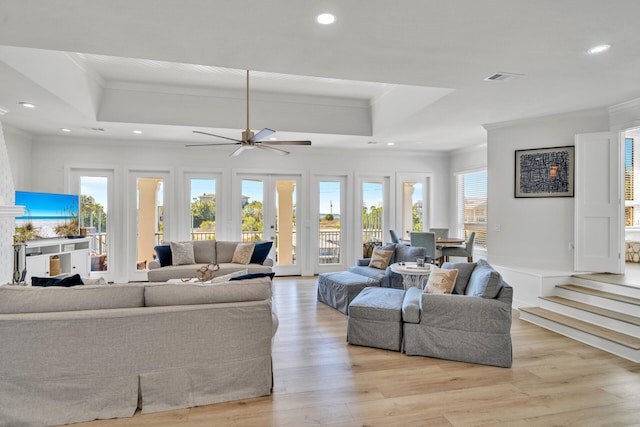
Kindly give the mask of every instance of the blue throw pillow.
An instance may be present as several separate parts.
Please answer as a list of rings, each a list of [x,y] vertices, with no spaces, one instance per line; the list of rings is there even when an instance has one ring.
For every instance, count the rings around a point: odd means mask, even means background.
[[[263,264],[267,257],[272,247],[273,241],[267,241],[263,242],[256,242],[255,244],[253,253],[251,258],[250,263]]]
[[[170,245],[161,245],[156,247],[155,245],[154,250],[160,263],[161,267],[168,266],[172,266],[172,254]]]
[[[32,286],[44,286],[42,287],[55,286],[70,287],[84,284],[79,274],[74,275],[63,278],[45,277],[32,277],[31,280]]]
[[[261,273],[251,273],[238,276],[230,278],[229,281],[233,281],[249,279],[264,277],[268,277],[272,280],[275,275],[276,274],[274,272],[268,273],[263,272]]]

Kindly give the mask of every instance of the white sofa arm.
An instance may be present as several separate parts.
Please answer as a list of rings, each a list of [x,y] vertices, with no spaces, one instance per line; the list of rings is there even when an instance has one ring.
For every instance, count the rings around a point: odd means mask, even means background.
[[[160,268],[161,266],[159,260],[155,259],[148,262],[147,266],[149,270],[154,269]]]
[[[274,260],[270,258],[266,258],[264,262],[261,264],[264,266],[269,266],[273,267],[274,263]]]

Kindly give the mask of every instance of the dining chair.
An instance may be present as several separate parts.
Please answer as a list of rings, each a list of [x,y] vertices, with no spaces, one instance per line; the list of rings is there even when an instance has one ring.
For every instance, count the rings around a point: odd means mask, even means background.
[[[396,244],[401,243],[398,235],[396,230],[394,229],[390,229],[389,231],[391,238],[391,242]]]
[[[449,228],[431,228],[427,231],[435,233],[436,237],[436,239],[440,238],[444,238],[449,237]]]
[[[447,262],[451,256],[462,257],[466,257],[468,262],[473,262],[473,249],[475,236],[475,232],[470,232],[468,235],[464,245],[456,246],[443,246],[441,249],[442,255]]]
[[[436,261],[439,263],[441,262],[442,253],[436,246],[436,238],[435,233],[431,232],[410,232],[410,238],[411,246],[425,247],[426,251],[426,257]]]

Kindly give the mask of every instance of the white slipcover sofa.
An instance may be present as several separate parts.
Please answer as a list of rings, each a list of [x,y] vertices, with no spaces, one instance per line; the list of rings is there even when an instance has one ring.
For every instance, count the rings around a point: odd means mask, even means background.
[[[53,287],[0,286],[0,426],[44,426],[132,416],[139,406],[144,413],[170,410],[271,394],[273,384],[271,348],[278,321],[272,309],[271,278],[264,277],[214,285],[186,284],[136,284]]]
[[[273,260],[264,256],[258,260],[262,262],[251,262],[247,264],[234,263],[233,258],[237,245],[242,242],[231,241],[201,240],[203,241],[189,241],[193,245],[194,263],[176,265],[175,263],[166,266],[162,266],[159,258],[153,260],[148,263],[148,280],[151,282],[165,282],[171,279],[182,279],[197,276],[198,269],[208,264],[217,264],[220,268],[215,275],[224,275],[237,271],[246,269],[249,273],[268,273],[272,272]],[[263,244],[268,243],[267,253],[271,246],[271,242],[258,242],[256,245],[256,253],[259,246]]]

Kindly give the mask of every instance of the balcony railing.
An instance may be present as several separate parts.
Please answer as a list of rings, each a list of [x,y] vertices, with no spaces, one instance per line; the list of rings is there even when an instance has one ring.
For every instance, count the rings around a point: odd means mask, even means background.
[[[341,259],[341,230],[320,230],[319,237],[318,260],[319,264],[333,264],[340,263]],[[382,230],[378,229],[362,229],[363,249],[362,257],[369,258],[374,247],[382,244]],[[242,231],[242,242],[252,242],[263,241],[263,232],[259,231]],[[204,232],[192,231],[190,234],[191,240],[215,240],[216,236],[216,232]],[[164,233],[155,233],[155,244],[159,245],[164,244]],[[294,244],[293,248],[294,254],[294,260],[296,256],[297,246]]]

